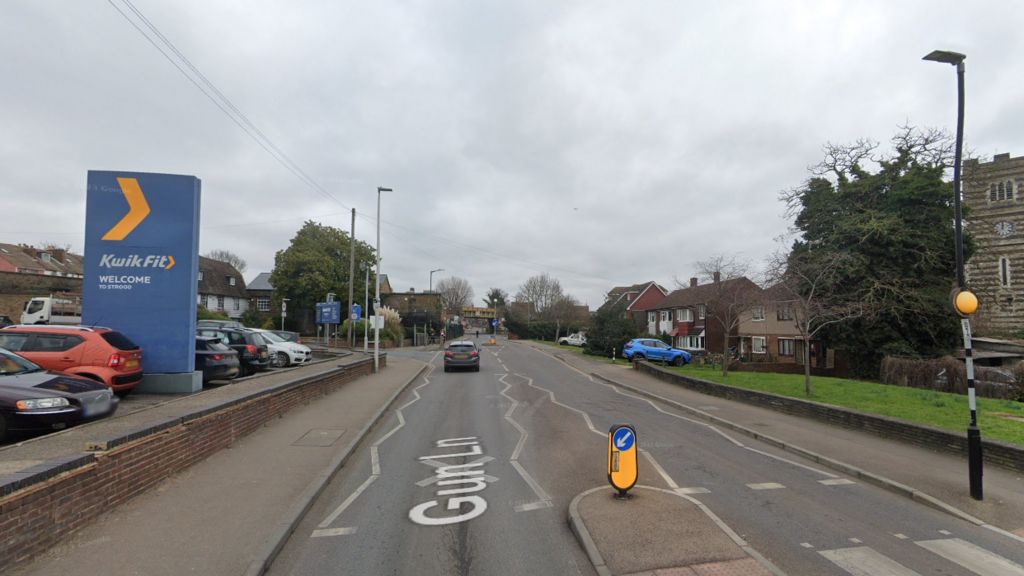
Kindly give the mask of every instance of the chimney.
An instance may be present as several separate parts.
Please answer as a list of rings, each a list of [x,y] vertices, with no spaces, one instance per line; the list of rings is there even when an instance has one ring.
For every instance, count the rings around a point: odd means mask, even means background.
[[[53,258],[62,263],[66,262],[66,250],[62,249],[53,249],[52,252]]]
[[[720,281],[720,272],[716,270],[713,274],[713,279],[714,283],[719,283]]]
[[[697,287],[698,281],[699,280],[695,277],[691,277],[689,287],[693,288]]]

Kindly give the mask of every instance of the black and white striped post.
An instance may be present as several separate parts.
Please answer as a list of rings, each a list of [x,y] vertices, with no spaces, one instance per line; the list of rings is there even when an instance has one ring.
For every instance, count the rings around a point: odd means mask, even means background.
[[[957,76],[958,106],[953,188],[954,204],[955,246],[957,286],[953,296],[953,306],[962,319],[970,414],[970,421],[967,434],[970,493],[973,499],[983,500],[982,477],[982,447],[980,431],[977,425],[977,416],[969,316],[977,310],[978,302],[976,296],[966,289],[964,268],[961,197],[961,165],[964,127],[965,75],[964,54],[950,51],[935,50],[922,59],[952,65],[956,68]]]

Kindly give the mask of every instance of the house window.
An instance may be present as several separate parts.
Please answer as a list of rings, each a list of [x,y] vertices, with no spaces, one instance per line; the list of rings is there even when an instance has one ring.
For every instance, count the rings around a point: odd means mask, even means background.
[[[692,310],[687,308],[676,309],[676,318],[677,322],[693,322],[693,317]]]
[[[238,311],[239,309],[240,311],[240,305],[241,299],[237,298],[234,298],[234,310]]]
[[[789,320],[793,320],[794,316],[793,312],[792,305],[788,303],[783,303],[778,305],[777,310],[777,320],[784,321]]]
[[[778,352],[780,356],[794,356],[794,339],[786,339],[780,338],[778,341],[778,346],[779,350]]]
[[[656,319],[656,315],[654,311],[649,311],[647,317],[648,315],[648,323],[654,323]]]
[[[198,281],[202,281],[203,279],[203,271],[199,270],[201,271],[198,271],[198,278],[197,276]]]
[[[699,306],[698,304],[698,318],[701,319],[705,319],[706,313],[706,309],[704,304],[700,304]]]
[[[258,297],[256,302],[257,304],[257,310],[260,312],[269,312],[271,308],[270,305],[270,297]]]
[[[231,276],[226,276],[227,281],[230,287],[231,286],[235,286],[236,284],[235,278]]]
[[[1010,264],[1008,258],[1002,256],[999,260],[999,269],[1000,285],[1004,287],[1009,287],[1011,284],[1011,279]]]
[[[752,353],[757,354],[764,354],[766,346],[766,337],[754,336],[751,343],[752,345]]]
[[[224,308],[225,301],[225,297],[223,296],[217,296],[217,310],[223,310]]]
[[[752,308],[753,321],[765,321],[765,313],[764,306],[756,306]]]
[[[669,313],[670,315],[670,312],[666,310],[667,311],[660,311],[660,321],[663,322],[668,322],[670,318]]]

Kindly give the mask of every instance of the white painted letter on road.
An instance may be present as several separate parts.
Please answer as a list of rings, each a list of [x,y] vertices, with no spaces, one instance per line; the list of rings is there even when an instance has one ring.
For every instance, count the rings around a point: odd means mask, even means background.
[[[444,509],[450,512],[461,512],[454,515],[427,515],[428,511],[442,505],[439,500],[431,500],[417,505],[409,510],[409,519],[418,524],[428,526],[438,526],[468,521],[483,514],[487,508],[487,503],[481,496],[461,496],[448,499]],[[452,488],[440,489],[436,492],[436,496],[445,497],[484,491],[488,479],[482,467],[484,462],[480,459],[469,463],[438,466],[435,473],[436,483],[439,487],[452,486]],[[436,448],[445,448],[469,446],[469,451],[420,457],[420,461],[435,461],[432,465],[437,466],[436,460],[443,458],[455,458],[482,455],[482,449],[475,437],[441,439],[435,442]],[[468,511],[462,512],[463,504],[471,506]]]

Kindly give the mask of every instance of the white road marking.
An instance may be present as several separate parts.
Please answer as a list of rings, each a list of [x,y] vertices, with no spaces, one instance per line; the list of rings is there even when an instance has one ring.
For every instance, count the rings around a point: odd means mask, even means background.
[[[856,538],[849,538],[849,541],[852,543],[859,544],[863,542],[860,539]]]
[[[484,455],[477,459],[467,463],[467,465],[482,465],[494,460],[493,457]],[[436,474],[421,481],[416,482],[416,486],[425,487],[437,482],[439,480]],[[451,465],[437,460],[423,460],[420,462],[435,468],[439,468]],[[496,482],[500,479],[494,476],[485,474],[481,477],[488,482]]]
[[[898,539],[905,540],[909,537],[901,533],[897,533],[892,535]]]
[[[953,534],[949,531],[945,530],[939,530],[939,533],[948,536]]]
[[[747,484],[747,487],[754,490],[765,490],[782,489],[786,487],[779,483],[756,483],[754,484]]]
[[[856,483],[851,480],[843,478],[831,478],[833,479],[818,480],[820,484],[832,486],[841,485],[851,485]]]
[[[806,542],[799,544],[803,547],[808,549],[812,549],[815,547],[811,544]]]
[[[921,576],[916,572],[910,569],[868,547],[857,547],[840,549],[818,551],[821,555],[853,576]]]
[[[358,529],[354,527],[343,527],[345,528],[325,529],[318,529],[313,531],[312,537],[319,537],[338,536],[355,534]]]
[[[919,541],[915,543],[928,550],[981,576],[1024,576],[1024,567],[1003,557],[990,552],[962,539],[955,538],[925,541]]]
[[[589,414],[584,411],[578,409],[559,402],[552,391],[539,386],[535,384],[532,378],[516,373],[515,375],[526,380],[529,386],[542,391],[548,394],[552,403],[577,413],[584,419],[590,431],[603,437],[607,437],[607,433],[597,430],[594,426],[590,418]]]
[[[429,376],[434,369],[433,361],[441,354],[437,351],[430,361],[430,366],[427,373],[424,377],[424,383],[417,386],[412,390],[414,398],[396,409],[396,416],[399,424],[370,446],[371,468],[371,473],[369,477],[333,511],[318,525],[318,529],[311,535],[319,537],[351,534],[355,532],[356,528],[339,528],[337,533],[328,529],[331,523],[339,517],[381,474],[380,460],[378,447],[385,441],[405,426],[405,419],[402,411],[421,399],[419,389],[432,383]]]
[[[551,498],[531,475],[525,469],[518,460],[521,453],[529,436],[528,432],[516,421],[511,416],[520,403],[506,393],[511,387],[511,383],[505,381],[505,376],[501,376],[500,382],[505,384],[505,388],[499,393],[513,403],[503,417],[520,433],[520,437],[509,459],[510,464],[515,468],[522,478],[526,482],[537,497],[539,502],[515,507],[516,512],[545,508],[551,506]]]
[[[665,482],[670,490],[676,490],[680,487],[675,482],[655,459],[651,453],[644,449],[639,450],[647,459],[652,466]]]
[[[682,487],[675,489],[675,492],[682,495],[703,494],[710,493],[709,489],[702,487]]]

